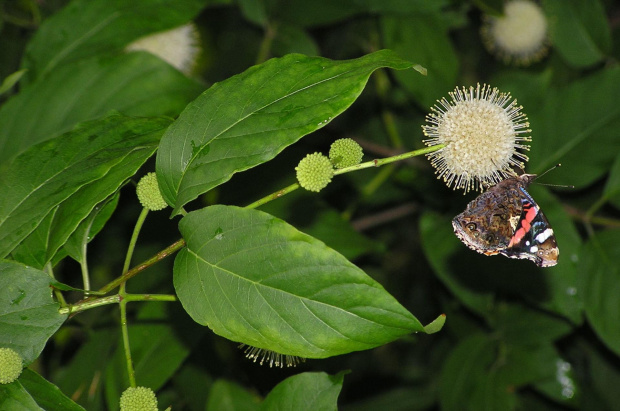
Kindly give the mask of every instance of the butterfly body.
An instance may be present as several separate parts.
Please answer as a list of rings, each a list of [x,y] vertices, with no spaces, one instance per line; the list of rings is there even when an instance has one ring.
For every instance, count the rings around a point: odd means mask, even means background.
[[[526,189],[537,175],[531,174],[524,174],[519,176],[510,177],[490,188],[468,204],[465,210],[454,218],[452,222],[455,233],[464,244],[473,250],[486,255],[500,254],[511,258],[532,260],[539,267],[547,267],[557,265],[559,251],[553,230],[545,216]]]

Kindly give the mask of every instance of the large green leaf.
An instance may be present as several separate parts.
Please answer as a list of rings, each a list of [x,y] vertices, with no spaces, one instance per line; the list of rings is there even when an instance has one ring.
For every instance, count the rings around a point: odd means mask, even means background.
[[[553,181],[578,187],[587,186],[606,173],[620,150],[620,140],[617,133],[620,128],[620,107],[617,103],[617,98],[620,93],[620,68],[615,67],[603,70],[560,89],[552,89],[547,92],[541,109],[533,112],[526,111],[530,117],[533,133],[532,150],[527,153],[530,157],[531,171],[537,173],[543,172],[559,162],[564,166],[553,172]]]
[[[0,263],[0,346],[14,349],[23,357],[25,365],[29,364],[37,358],[48,340],[56,331],[65,320],[67,316],[58,313],[59,306],[52,298],[50,284],[52,280],[50,276],[43,272],[18,263],[5,261]]]
[[[422,325],[375,281],[339,254],[319,241],[298,231],[283,221],[260,211],[217,205],[190,213],[181,220],[179,228],[188,245],[176,257],[174,269],[174,286],[185,309],[196,322],[208,326],[216,333],[229,339],[282,354],[314,358],[321,358],[376,347],[413,332],[424,331]]]
[[[184,24],[196,15],[206,4],[207,0],[143,0],[129,3],[125,0],[75,0],[42,24],[29,44],[25,60],[26,67],[30,69],[28,77],[32,79],[48,74],[57,68],[70,62],[94,56],[118,51],[134,39],[154,32],[169,29]]]
[[[602,60],[611,50],[611,39],[610,30],[604,8],[599,0],[543,0],[542,4],[549,22],[549,29],[553,46],[569,64],[578,67],[590,66]]]
[[[516,388],[542,380],[556,377],[555,365],[560,358],[551,344],[520,346],[513,346],[498,339],[494,336],[476,333],[463,340],[451,351],[442,368],[440,391],[441,410],[501,410],[514,409],[516,400]]]
[[[84,409],[61,392],[59,388],[35,372],[29,369],[25,369],[19,379],[19,381],[32,397],[36,400],[37,404],[47,411],[83,411]]]
[[[618,286],[620,279],[620,268],[618,264],[618,255],[620,255],[620,231],[615,230],[601,232],[591,238],[589,242],[584,246],[578,267],[579,271],[579,291],[582,295],[584,303],[586,317],[599,337],[611,350],[620,355],[620,290]]]
[[[26,151],[5,167],[0,176],[0,190],[4,193],[0,199],[0,256],[4,257],[37,228],[50,212],[55,212],[52,224],[42,227],[49,242],[52,253],[62,245],[81,221],[89,215],[95,206],[115,191],[155,150],[163,130],[171,121],[167,119],[132,118],[115,114],[103,119],[82,124],[74,131],[39,144]]]
[[[344,378],[344,372],[331,376],[323,372],[307,372],[292,376],[283,381],[274,388],[268,395],[262,405],[261,409],[266,411],[271,410],[290,410],[303,411],[326,410],[337,410],[337,400],[341,390]]]
[[[478,290],[470,288],[459,276],[454,264],[450,257],[463,247],[453,232],[450,221],[446,218],[436,213],[428,213],[421,215],[420,226],[420,232],[422,244],[425,254],[436,274],[447,287],[470,309],[484,316],[493,304],[493,294],[488,290]]]
[[[247,390],[232,382],[224,380],[218,380],[213,385],[210,391],[206,407],[206,411],[259,411],[261,406],[260,398],[255,394],[253,394]]]
[[[33,84],[8,101],[0,110],[0,165],[33,145],[73,129],[76,123],[102,117],[114,109],[127,115],[138,116],[176,115],[202,90],[197,82],[190,80],[163,61],[147,53],[131,53],[109,58],[95,58],[63,66],[54,71],[43,81]]]
[[[613,205],[620,209],[620,153],[616,158],[609,172],[609,176],[604,189],[604,197],[610,201]]]
[[[412,64],[403,60],[387,49],[354,60],[337,61],[294,54],[268,61],[211,87],[187,107],[163,137],[157,156],[157,172],[162,193],[167,202],[175,208],[172,214],[177,214],[181,207],[201,194],[230,179],[234,173],[245,170],[270,160],[285,148],[307,134],[324,126],[353,103],[363,89],[371,73],[381,67],[400,69],[410,68]]]
[[[459,63],[450,39],[448,29],[440,14],[428,14],[385,16],[381,19],[381,29],[385,46],[395,51],[409,60],[417,62],[427,69],[427,77],[422,81],[418,81],[413,71],[396,72],[395,76],[406,90],[412,94],[421,105],[428,107],[432,106],[437,100],[454,87],[459,69]]]

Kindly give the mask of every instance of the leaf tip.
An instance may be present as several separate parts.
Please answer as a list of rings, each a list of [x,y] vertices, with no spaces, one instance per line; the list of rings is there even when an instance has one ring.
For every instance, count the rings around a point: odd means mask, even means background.
[[[424,67],[418,64],[416,64],[412,66],[413,69],[417,71],[421,74],[425,76],[427,76],[427,69]]]
[[[424,330],[426,334],[431,334],[435,333],[439,331],[443,328],[444,325],[446,320],[446,316],[445,314],[441,314],[433,321],[425,326],[424,325]]]

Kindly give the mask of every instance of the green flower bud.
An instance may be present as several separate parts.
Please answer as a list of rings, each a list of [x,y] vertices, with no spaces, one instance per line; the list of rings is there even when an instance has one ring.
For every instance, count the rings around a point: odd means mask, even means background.
[[[122,393],[120,400],[120,411],[157,411],[158,402],[155,393],[150,388],[144,387],[129,387]]]
[[[334,174],[333,166],[327,157],[319,153],[312,153],[303,158],[295,169],[300,186],[309,191],[319,192],[322,189],[330,182]]]
[[[139,200],[143,207],[151,211],[156,211],[161,210],[167,207],[167,204],[162,196],[157,182],[156,173],[151,172],[142,177],[142,178],[137,185],[136,191]]]
[[[0,348],[0,384],[9,384],[16,380],[22,372],[23,366],[23,361],[21,355],[14,350],[10,348]]]
[[[352,139],[348,138],[340,139],[333,142],[330,148],[329,157],[334,167],[339,169],[359,164],[362,161],[363,153],[362,147]]]

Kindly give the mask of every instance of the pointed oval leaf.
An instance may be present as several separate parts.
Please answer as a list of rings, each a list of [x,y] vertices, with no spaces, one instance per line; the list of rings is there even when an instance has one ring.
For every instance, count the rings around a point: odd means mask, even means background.
[[[60,205],[54,217],[58,217],[54,235],[60,239],[54,242],[60,247],[81,221],[87,217],[95,206],[115,191],[132,172],[151,156],[156,149],[160,136],[171,120],[160,118],[133,118],[115,114],[103,119],[85,123],[73,131],[34,146],[14,159],[0,174],[0,227],[0,257],[4,257],[40,225],[47,215]]]
[[[261,410],[290,410],[303,411],[326,410],[337,410],[337,400],[342,388],[345,372],[341,372],[333,376],[323,372],[306,372],[300,374],[294,375],[286,379],[277,385],[267,396],[262,404]]]
[[[177,214],[183,205],[216,186],[230,179],[234,173],[245,170],[270,160],[286,147],[308,134],[324,126],[351,105],[362,91],[371,73],[381,67],[404,69],[412,67],[411,63],[403,60],[389,50],[383,50],[354,60],[340,61],[294,54],[270,60],[211,87],[187,107],[163,137],[157,156],[157,174],[164,199],[174,208],[173,215]]]
[[[132,116],[178,115],[188,102],[197,96],[201,90],[200,86],[157,57],[143,52],[134,52],[114,57],[95,58],[60,67],[52,72],[45,80],[31,85],[23,89],[0,108],[0,163],[4,163],[35,144],[71,130],[77,123],[103,117],[113,109]]]
[[[207,0],[143,0],[135,2],[127,2],[123,0],[75,0],[44,22],[36,32],[28,46],[25,62],[29,69],[28,78],[40,77],[72,61],[121,50],[131,41],[151,33],[173,28],[182,25],[194,17],[206,4]]]
[[[21,354],[25,364],[29,364],[38,357],[47,341],[56,331],[65,320],[67,315],[58,314],[59,304],[53,301],[50,287],[51,277],[42,271],[30,268],[18,263],[6,261],[0,263],[0,346],[11,348]]]
[[[424,331],[422,325],[379,284],[339,254],[314,238],[300,232],[285,222],[261,211],[218,205],[190,213],[182,219],[179,226],[187,245],[177,256],[174,267],[174,286],[185,309],[196,322],[210,327],[215,333],[231,340],[289,355],[313,358],[321,358],[376,347],[413,332]]]
[[[586,317],[599,338],[616,354],[620,356],[620,303],[620,290],[617,283],[620,278],[620,268],[617,262],[617,257],[620,253],[620,232],[616,230],[603,231],[592,237],[584,246],[578,266],[579,273],[578,278],[578,289],[583,298]]]

